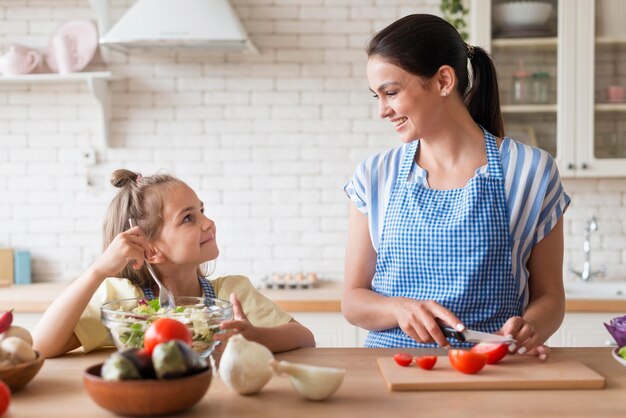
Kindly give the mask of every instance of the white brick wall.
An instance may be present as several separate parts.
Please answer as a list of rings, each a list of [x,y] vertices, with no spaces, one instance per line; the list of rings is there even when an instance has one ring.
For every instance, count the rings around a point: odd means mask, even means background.
[[[91,147],[99,134],[98,113],[93,99],[83,84],[0,85],[0,246],[27,247],[33,253],[35,281],[58,281],[74,278],[100,253],[102,217],[114,192],[107,179],[113,169],[124,167],[148,174],[163,168],[187,181],[205,202],[207,213],[217,221],[221,251],[217,274],[240,273],[257,280],[273,272],[315,271],[322,277],[341,280],[347,225],[348,203],[340,187],[364,156],[399,144],[394,133],[378,119],[374,102],[366,88],[364,47],[369,35],[402,15],[415,12],[438,13],[438,0],[231,0],[261,54],[251,55],[167,51],[124,54],[112,51],[106,67],[98,57],[89,69],[108,68],[117,78],[111,84],[113,102],[110,147],[99,156],[96,166],[83,166],[80,150]],[[579,263],[582,255],[582,226],[587,215],[597,214],[600,230],[594,238],[594,260],[606,263],[611,271],[626,274],[626,180],[599,180],[566,180],[574,202],[566,218],[566,262]],[[0,44],[20,43],[44,49],[52,32],[66,19],[95,17],[87,0],[0,0]],[[114,16],[120,15],[130,0],[113,1]]]

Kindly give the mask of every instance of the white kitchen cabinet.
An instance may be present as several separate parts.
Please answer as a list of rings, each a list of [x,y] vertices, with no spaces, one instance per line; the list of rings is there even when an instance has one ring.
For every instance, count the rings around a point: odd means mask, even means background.
[[[543,148],[555,156],[562,177],[606,177],[626,175],[626,103],[608,101],[607,92],[608,85],[626,86],[626,27],[623,23],[626,16],[626,8],[616,0],[550,0],[554,12],[546,27],[550,32],[541,37],[513,37],[494,24],[493,9],[504,0],[471,0],[470,6],[472,34],[471,43],[481,46],[491,53],[497,68],[501,102],[507,135]],[[535,74],[546,71],[550,76],[551,93],[547,102],[539,104],[531,98],[524,103],[513,103],[513,74],[520,66],[520,61],[526,71]],[[517,35],[525,35],[520,30]]]
[[[623,315],[623,313],[611,312],[605,313],[566,313],[564,320],[561,326],[553,336],[548,340],[547,345],[554,347],[595,347],[614,346],[615,342],[603,324],[609,323],[611,319]]]
[[[301,313],[296,312],[291,315],[299,322],[310,329],[313,333],[315,337],[317,347],[362,347],[361,337],[359,328],[352,325],[339,312]]]

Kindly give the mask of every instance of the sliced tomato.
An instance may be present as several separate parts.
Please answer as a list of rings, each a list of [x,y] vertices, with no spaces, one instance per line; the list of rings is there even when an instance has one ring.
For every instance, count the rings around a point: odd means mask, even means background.
[[[488,355],[487,356],[486,364],[493,364],[497,363],[505,357],[508,351],[508,344],[479,343],[472,347],[470,351],[477,353]]]
[[[423,369],[427,370],[431,370],[435,365],[437,361],[438,356],[432,355],[434,356],[423,356],[415,357],[415,361],[418,366]]]
[[[401,366],[405,367],[409,366],[412,362],[413,360],[413,356],[407,353],[398,353],[393,356],[393,357],[396,363]]]
[[[487,355],[473,352],[468,350],[456,349],[451,349],[448,353],[449,361],[454,368],[459,371],[466,374],[473,374],[478,372],[485,366],[487,359]]]

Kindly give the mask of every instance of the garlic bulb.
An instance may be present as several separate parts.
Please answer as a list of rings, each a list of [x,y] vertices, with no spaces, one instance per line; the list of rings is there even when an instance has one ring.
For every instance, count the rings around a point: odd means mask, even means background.
[[[270,365],[276,373],[289,375],[292,385],[297,392],[306,399],[315,400],[323,400],[328,398],[338,389],[342,382],[345,374],[345,369],[322,367],[293,363],[286,361],[274,361],[270,361]]]
[[[250,395],[259,392],[272,376],[272,372],[269,366],[269,362],[273,360],[273,355],[269,349],[258,343],[247,340],[242,335],[238,334],[231,337],[228,341],[221,358],[219,368],[219,374],[223,382],[225,383],[238,393],[242,395]]]
[[[0,349],[5,352],[11,355],[10,359],[14,362],[19,363],[28,362],[36,359],[37,355],[35,352],[27,342],[17,337],[7,337],[0,342]]]
[[[13,325],[4,332],[5,333],[0,334],[0,341],[6,338],[11,337],[17,337],[25,341],[32,346],[33,341],[31,335],[28,330],[22,327]]]

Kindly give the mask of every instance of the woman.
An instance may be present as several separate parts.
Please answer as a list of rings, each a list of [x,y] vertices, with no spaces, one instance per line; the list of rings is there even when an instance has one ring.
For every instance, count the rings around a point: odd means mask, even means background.
[[[348,321],[370,331],[365,345],[373,347],[425,346],[459,344],[454,340],[447,341],[436,322],[442,321],[460,330],[466,328],[512,336],[518,343],[510,349],[546,358],[550,350],[542,344],[560,327],[564,313],[564,293],[562,281],[563,245],[563,213],[571,201],[563,190],[554,160],[544,151],[505,138],[499,103],[496,73],[491,59],[483,49],[467,45],[451,25],[439,17],[422,14],[407,16],[395,22],[373,37],[368,47],[367,74],[370,88],[378,102],[379,116],[390,121],[404,144],[398,148],[369,157],[359,165],[353,178],[344,189],[354,203],[351,207],[342,310]],[[468,61],[472,72],[471,87],[469,82]]]

